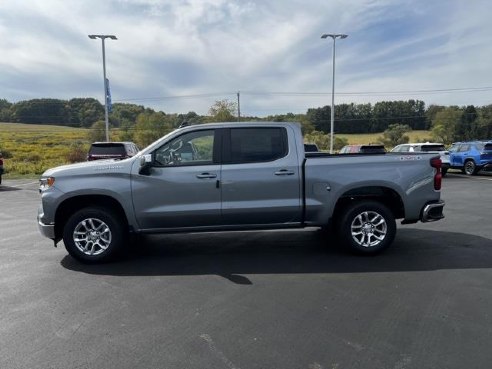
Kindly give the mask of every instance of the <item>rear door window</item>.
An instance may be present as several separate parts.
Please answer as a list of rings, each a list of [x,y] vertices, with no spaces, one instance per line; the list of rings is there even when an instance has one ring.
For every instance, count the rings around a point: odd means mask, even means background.
[[[277,160],[287,155],[288,151],[288,147],[287,134],[285,128],[280,127],[276,128],[249,127],[245,128],[233,128],[229,130],[229,135],[225,135],[224,156],[224,163],[243,163],[266,162]]]

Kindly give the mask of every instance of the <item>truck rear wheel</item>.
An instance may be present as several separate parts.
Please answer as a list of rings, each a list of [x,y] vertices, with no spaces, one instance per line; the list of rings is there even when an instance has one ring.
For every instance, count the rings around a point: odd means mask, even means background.
[[[394,214],[384,205],[375,201],[362,201],[353,204],[346,208],[342,215],[339,225],[339,237],[341,241],[346,246],[352,251],[363,254],[375,254],[380,252],[390,246],[393,241],[396,234],[396,224]]]
[[[124,241],[124,230],[118,217],[111,212],[104,208],[98,207],[89,207],[80,210],[71,215],[64,228],[63,239],[66,248],[69,254],[76,259],[84,263],[96,263],[108,261],[115,256],[122,248]]]

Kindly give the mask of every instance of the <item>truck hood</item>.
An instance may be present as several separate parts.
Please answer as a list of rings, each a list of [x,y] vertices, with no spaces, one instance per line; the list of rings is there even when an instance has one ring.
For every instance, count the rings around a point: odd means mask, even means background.
[[[122,160],[113,159],[90,161],[54,167],[47,170],[42,174],[42,177],[54,176],[77,175],[91,174],[92,175],[98,173],[104,174],[105,173],[116,173],[129,172],[132,164],[136,157],[134,157]]]

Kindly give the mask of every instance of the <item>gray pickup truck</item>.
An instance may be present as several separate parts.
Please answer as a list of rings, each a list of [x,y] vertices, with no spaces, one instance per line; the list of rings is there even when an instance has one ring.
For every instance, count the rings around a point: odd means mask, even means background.
[[[402,223],[429,222],[443,218],[444,201],[440,200],[441,175],[439,155],[422,153],[416,154],[404,153],[332,155],[320,152],[305,152],[300,126],[294,123],[253,122],[204,124],[177,129],[128,159],[86,162],[49,169],[40,178],[41,205],[38,214],[38,225],[42,234],[56,242],[63,240],[68,253],[78,260],[88,263],[105,261],[115,256],[122,248],[131,234],[180,232],[251,230],[314,227],[325,227],[336,230],[337,239],[354,251],[367,254],[379,253],[393,242],[396,232],[396,219],[402,219]]]

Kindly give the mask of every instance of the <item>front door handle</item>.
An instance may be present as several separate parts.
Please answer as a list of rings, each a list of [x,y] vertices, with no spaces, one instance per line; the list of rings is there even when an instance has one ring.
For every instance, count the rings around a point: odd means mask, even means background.
[[[295,174],[294,171],[289,170],[285,169],[282,169],[274,173],[276,176],[280,176],[293,175]]]
[[[212,179],[217,177],[217,175],[213,173],[202,173],[195,176],[199,179]]]

